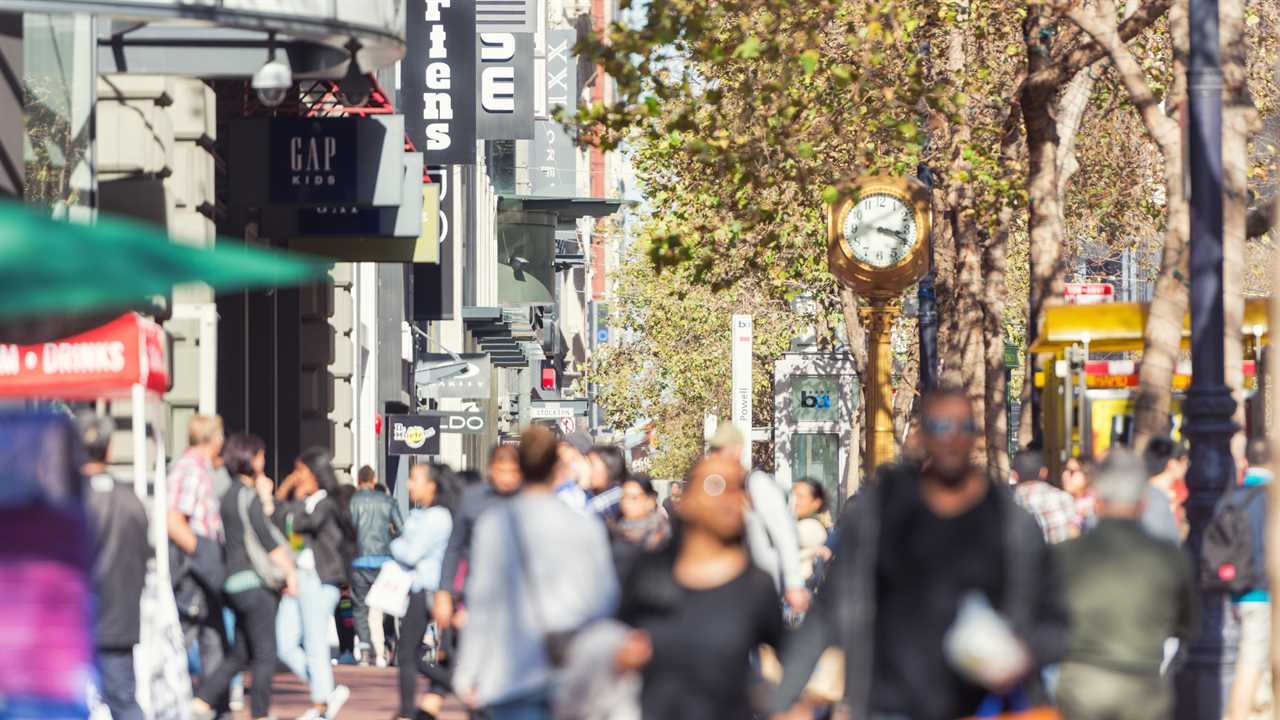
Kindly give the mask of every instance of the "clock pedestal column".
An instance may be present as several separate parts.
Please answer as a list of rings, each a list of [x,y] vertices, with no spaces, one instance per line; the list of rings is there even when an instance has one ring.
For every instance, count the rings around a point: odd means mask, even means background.
[[[898,314],[897,307],[890,305],[888,300],[872,298],[870,306],[863,306],[860,310],[860,316],[865,329],[868,347],[868,363],[865,396],[866,449],[864,469],[864,482],[870,478],[876,467],[895,458],[896,452],[892,412],[892,395],[891,374],[892,368],[891,335],[894,322]]]

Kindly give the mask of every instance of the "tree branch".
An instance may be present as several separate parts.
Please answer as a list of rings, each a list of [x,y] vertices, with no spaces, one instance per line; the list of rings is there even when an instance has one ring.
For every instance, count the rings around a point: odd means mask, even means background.
[[[1080,71],[1104,58],[1107,54],[1106,49],[1098,43],[1096,39],[1071,46],[1056,56],[1048,66],[1028,78],[1026,82],[1035,87],[1057,87],[1065,83]],[[1121,42],[1127,42],[1143,32],[1168,11],[1172,5],[1173,0],[1151,0],[1145,2],[1129,17],[1119,24],[1118,33]],[[1071,17],[1073,13],[1078,13],[1082,10],[1078,7],[1067,10],[1067,16]]]

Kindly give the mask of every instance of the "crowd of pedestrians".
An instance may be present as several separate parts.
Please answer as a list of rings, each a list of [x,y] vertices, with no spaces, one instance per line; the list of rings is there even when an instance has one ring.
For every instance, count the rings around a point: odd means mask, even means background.
[[[351,596],[359,664],[398,668],[398,719],[432,720],[453,695],[479,718],[621,720],[829,716],[839,704],[856,718],[939,720],[1054,706],[1067,720],[1169,718],[1173,699],[1171,679],[1197,628],[1197,596],[1205,588],[1227,593],[1242,633],[1226,717],[1248,719],[1268,668],[1270,608],[1264,550],[1268,449],[1260,440],[1248,445],[1247,466],[1215,512],[1197,576],[1185,547],[1185,448],[1171,438],[1155,438],[1140,456],[1120,447],[1099,458],[1070,458],[1053,474],[1039,448],[1016,452],[1008,478],[995,478],[973,458],[978,425],[965,394],[943,388],[922,398],[916,450],[878,470],[843,502],[821,478],[798,478],[786,488],[764,470],[742,466],[744,436],[730,423],[720,426],[683,478],[661,485],[642,473],[631,473],[621,449],[536,425],[490,452],[483,476],[468,476],[437,464],[413,464],[406,475],[407,516],[370,467],[359,470],[354,486],[340,482],[326,449],[307,449],[279,483],[264,475],[266,447],[252,434],[225,435],[217,417],[196,416],[189,425],[189,445],[168,476],[174,589],[186,638],[197,659],[192,717],[225,717],[242,673],[252,718],[270,718],[272,677],[281,664],[307,684],[312,704],[304,719],[337,718],[354,691],[335,682],[329,634],[341,596]],[[129,650],[138,640],[138,606],[148,550],[145,512],[134,494],[106,474],[111,421],[86,415],[79,422],[88,453],[89,510],[98,533],[99,651],[105,702],[115,718],[137,718]]]

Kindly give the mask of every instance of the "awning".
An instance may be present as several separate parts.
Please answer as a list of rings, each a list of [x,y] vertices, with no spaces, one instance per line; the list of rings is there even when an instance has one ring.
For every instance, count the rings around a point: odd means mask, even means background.
[[[560,223],[571,223],[582,217],[605,217],[614,213],[623,206],[623,200],[588,197],[584,198],[531,196],[502,196],[499,205],[499,210],[519,210],[553,212],[557,214]]]
[[[1047,307],[1043,315],[1037,340],[1028,350],[1034,353],[1058,353],[1073,345],[1087,343],[1091,352],[1121,352],[1140,351],[1143,346],[1143,335],[1150,306],[1145,303],[1102,303],[1089,305],[1056,305]],[[1259,336],[1264,344],[1269,343],[1269,298],[1246,299],[1244,317],[1241,333],[1246,336]],[[1188,315],[1183,322],[1183,347],[1188,345],[1190,334],[1190,319]]]
[[[106,324],[71,337],[33,345],[0,344],[0,398],[52,398],[78,400],[129,396],[136,385],[159,394],[167,390],[169,377],[165,333],[156,323],[135,313],[127,313]]]

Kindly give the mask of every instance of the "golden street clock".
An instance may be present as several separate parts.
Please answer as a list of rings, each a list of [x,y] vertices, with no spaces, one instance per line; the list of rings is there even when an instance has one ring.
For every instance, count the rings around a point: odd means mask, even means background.
[[[928,240],[930,224],[929,192],[921,183],[912,178],[888,176],[868,176],[857,181],[853,194],[828,208],[829,268],[837,279],[865,297],[887,299],[896,296],[919,279],[928,268]]]

